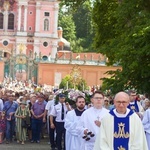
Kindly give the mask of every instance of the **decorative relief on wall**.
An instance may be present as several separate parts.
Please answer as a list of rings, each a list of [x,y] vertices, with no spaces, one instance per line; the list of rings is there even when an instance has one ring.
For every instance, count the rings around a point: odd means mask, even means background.
[[[3,11],[9,11],[13,9],[13,5],[15,2],[15,0],[0,0],[0,7],[1,7]]]

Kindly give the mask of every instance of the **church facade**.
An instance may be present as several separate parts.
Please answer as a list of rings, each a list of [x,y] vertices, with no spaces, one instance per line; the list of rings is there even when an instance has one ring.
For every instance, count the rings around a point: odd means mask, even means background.
[[[57,26],[58,18],[59,2],[56,0],[0,0],[0,55],[1,59],[4,63],[4,76],[11,76],[12,78],[16,78],[29,79],[29,76],[33,76],[32,70],[30,69],[32,66],[32,59],[39,57],[44,58],[49,56],[54,59],[57,52],[58,40]]]
[[[70,44],[67,40],[63,38],[62,28],[58,26],[58,22],[59,0],[0,0],[0,70],[1,68],[0,77],[0,81],[3,81],[4,77],[11,77],[12,79],[23,80],[31,80],[34,82],[41,84],[49,84],[58,86],[62,78],[69,74],[71,69],[76,65],[81,65],[83,78],[87,80],[88,85],[96,85],[101,84],[100,78],[106,76],[105,72],[109,70],[115,70],[119,68],[115,66],[109,67],[105,65],[106,61],[105,57],[100,54],[88,53],[77,54],[70,52]]]
[[[38,55],[41,53],[42,56],[46,55],[50,55],[54,58],[56,54],[57,50],[57,40],[58,42],[57,26],[59,5],[58,1],[54,0],[1,0],[0,3],[0,49],[3,53],[4,57],[9,57],[9,55],[16,55],[20,53],[22,53],[28,56],[32,53],[36,53]]]

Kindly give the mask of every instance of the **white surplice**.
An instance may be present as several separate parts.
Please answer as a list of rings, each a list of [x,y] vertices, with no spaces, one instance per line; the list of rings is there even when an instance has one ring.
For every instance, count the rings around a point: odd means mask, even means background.
[[[113,137],[114,131],[114,116],[113,116],[110,114],[109,114],[102,119],[102,123],[98,134],[96,140],[93,150],[114,150],[113,145],[114,135]],[[140,119],[136,113],[132,113],[134,114],[130,115],[129,122],[130,120],[129,131],[130,131],[129,144],[128,143],[129,148],[127,149],[132,150],[148,150],[146,139],[144,131],[141,120]],[[117,117],[126,117],[129,112],[128,108],[126,114],[122,114],[122,115],[117,113],[115,108],[114,112]]]
[[[71,110],[73,111],[69,111],[66,116],[65,120],[65,124],[64,126],[66,130],[66,141],[65,139],[66,143],[65,141],[66,146],[66,150],[79,150],[79,148],[81,144],[81,136],[79,136],[78,130],[76,128],[81,116],[76,116],[75,110]]]
[[[149,150],[150,150],[150,108],[146,110],[144,114],[142,122],[144,127],[144,129],[146,133],[146,137]]]
[[[84,135],[84,130],[87,129],[92,132],[95,136],[94,137],[90,137],[90,139],[91,140],[87,141],[83,139],[82,138],[82,143],[79,149],[77,150],[93,150],[94,143],[96,138],[96,136],[99,130],[99,128],[95,123],[96,120],[102,121],[101,120],[105,115],[109,113],[109,110],[105,109],[106,108],[97,109],[93,107],[92,107],[83,112],[83,114],[81,116],[79,124],[77,128],[79,131],[81,137],[85,136]]]

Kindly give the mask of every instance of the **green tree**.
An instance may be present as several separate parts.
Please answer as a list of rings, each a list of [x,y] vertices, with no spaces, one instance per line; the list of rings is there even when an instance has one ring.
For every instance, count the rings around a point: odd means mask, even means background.
[[[76,35],[77,39],[82,39],[82,44],[81,42],[83,49],[84,47],[84,51],[89,51],[93,50],[92,44],[93,42],[94,31],[93,29],[92,12],[92,6],[90,0],[87,0],[82,6],[81,4],[73,14],[73,19],[75,23],[76,29]]]
[[[71,50],[74,52],[81,52],[83,51],[83,47],[81,45],[82,39],[78,38],[77,40],[76,35],[76,30],[75,23],[74,23],[72,14],[71,14],[69,9],[64,12],[60,9],[58,23],[61,28],[62,26],[63,32],[63,37],[70,42],[71,46]]]
[[[63,37],[69,41],[77,39],[76,38],[76,34],[75,36],[76,32],[75,29],[75,25],[71,14],[69,14],[66,12],[64,12],[60,11],[59,13],[58,26],[62,27],[63,31]]]
[[[150,18],[150,9],[145,5],[145,1],[141,0],[135,0],[131,1],[127,0],[119,1],[103,0],[101,3],[97,2],[95,3],[93,13],[97,17],[93,17],[96,24],[97,33],[95,37],[95,46],[99,52],[104,54],[108,57],[109,61],[108,65],[112,65],[116,62],[123,67],[121,71],[107,72],[112,75],[112,78],[104,80],[110,85],[111,85],[115,92],[129,88],[135,88],[141,92],[146,92],[150,93],[150,71],[149,73],[150,67],[150,50],[149,52],[150,46],[149,42],[150,36],[150,20],[147,18]]]
[[[75,32],[76,38],[74,39],[68,40],[70,41],[74,52],[79,52],[94,51],[93,44],[93,40],[94,32],[92,18],[92,5],[90,1],[90,0],[85,1],[83,3],[82,1],[82,5],[81,5],[75,9],[74,5],[76,6],[79,4],[81,4],[79,1],[77,5],[77,3],[74,3],[70,1],[62,1],[60,5],[61,6],[61,10],[64,10],[60,12],[59,22],[62,24],[61,22],[63,22],[62,20],[63,16],[67,16],[68,18],[68,15],[71,16],[71,20],[69,21],[73,20],[75,27]],[[65,31],[64,30],[65,34],[69,34],[69,33]],[[71,26],[67,27],[70,29]],[[69,4],[70,4],[68,7],[66,6]],[[65,8],[65,9],[63,8],[64,6]],[[65,24],[68,25],[68,23]],[[68,28],[67,31],[69,31]],[[64,27],[64,22],[63,24]],[[67,21],[63,21],[65,22]]]
[[[112,78],[104,80],[106,84],[112,88],[115,92],[129,88],[135,88],[141,92],[146,92],[150,94],[150,85],[149,87],[150,81],[150,44],[149,39],[150,41],[150,1],[148,0],[94,0],[93,18],[96,31],[95,33],[94,44],[97,51],[107,56],[109,61],[107,65],[113,65],[116,63],[122,66],[122,70],[113,71],[107,72],[112,75]],[[84,0],[63,0],[66,4],[72,7],[78,7],[86,1]]]
[[[60,89],[68,89],[66,88],[73,89],[74,87],[74,85],[71,79],[70,75],[68,75],[64,77],[61,82],[59,86]],[[82,80],[76,85],[75,84],[75,89],[77,89],[81,91],[86,90],[88,88],[87,85],[86,81],[84,79],[80,79]],[[84,90],[83,88],[84,85]]]
[[[62,0],[61,3],[61,5],[65,5],[70,7],[76,9],[80,6],[86,1],[88,0]]]

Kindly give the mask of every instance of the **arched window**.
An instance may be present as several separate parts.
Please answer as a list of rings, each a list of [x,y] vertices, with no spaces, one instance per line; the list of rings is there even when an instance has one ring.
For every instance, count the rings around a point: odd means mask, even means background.
[[[44,31],[48,31],[49,29],[49,21],[50,20],[46,19],[44,21]]]
[[[3,20],[4,18],[2,13],[0,13],[0,29],[3,29]]]
[[[8,29],[13,30],[14,28],[14,13],[13,15],[12,13],[8,15]]]

